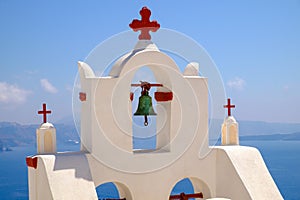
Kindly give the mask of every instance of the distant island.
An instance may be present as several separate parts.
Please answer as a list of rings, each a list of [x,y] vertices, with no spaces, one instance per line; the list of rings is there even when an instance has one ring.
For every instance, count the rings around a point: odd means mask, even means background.
[[[4,146],[3,145],[1,141],[0,142],[0,152],[7,151],[12,151],[12,148]]]
[[[11,151],[13,150],[9,147],[4,147],[0,149],[0,152],[7,151]]]

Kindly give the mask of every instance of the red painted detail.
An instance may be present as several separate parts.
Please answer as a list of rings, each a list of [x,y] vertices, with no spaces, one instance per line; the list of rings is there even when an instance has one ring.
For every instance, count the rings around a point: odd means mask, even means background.
[[[130,100],[133,101],[134,95],[134,93],[132,92],[130,92]]]
[[[37,164],[38,158],[36,157],[32,158],[34,157],[26,157],[26,163],[28,167],[32,167],[36,169],[37,168]]]
[[[86,101],[86,93],[80,92],[79,95],[79,99],[82,101]]]
[[[225,106],[223,107],[228,109],[228,116],[231,116],[231,108],[235,108],[235,105],[233,105],[232,106],[231,101],[229,97],[227,100],[227,105],[223,105]]]
[[[126,200],[126,198],[119,199],[113,198],[114,199],[110,198],[106,198],[105,200]]]
[[[171,92],[155,92],[155,100],[158,102],[171,101],[173,98],[173,93]]]
[[[38,114],[43,114],[43,123],[46,123],[47,121],[47,114],[51,114],[51,111],[50,110],[48,111],[47,112],[46,105],[47,104],[43,103],[43,110],[42,111],[38,111]]]
[[[141,33],[139,36],[139,40],[150,40],[151,38],[151,34],[150,36],[149,31],[156,32],[160,27],[160,25],[156,20],[150,21],[151,11],[146,7],[144,7],[140,10],[141,20],[135,19],[129,25],[135,32],[137,31],[141,31]]]
[[[182,193],[178,195],[171,195],[169,198],[169,200],[187,200],[191,198],[203,198],[203,193],[188,194]]]

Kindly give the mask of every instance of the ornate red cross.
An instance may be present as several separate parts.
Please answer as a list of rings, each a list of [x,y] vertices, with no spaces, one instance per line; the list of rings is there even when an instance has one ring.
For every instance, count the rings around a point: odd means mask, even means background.
[[[43,110],[39,111],[38,110],[38,114],[43,114],[43,123],[46,123],[47,121],[47,114],[51,114],[51,111],[49,111],[51,110],[47,111],[45,102],[43,105]]]
[[[139,40],[150,40],[151,38],[151,34],[150,36],[149,31],[155,32],[160,28],[160,24],[158,24],[158,22],[154,20],[152,21],[150,21],[151,11],[146,7],[144,7],[140,10],[141,20],[135,19],[129,25],[135,32],[140,30],[141,32],[141,34],[139,36]]]
[[[231,105],[231,101],[229,97],[227,100],[227,105],[223,105],[225,106],[223,107],[228,109],[228,116],[231,116],[231,108],[235,108],[235,105]]]

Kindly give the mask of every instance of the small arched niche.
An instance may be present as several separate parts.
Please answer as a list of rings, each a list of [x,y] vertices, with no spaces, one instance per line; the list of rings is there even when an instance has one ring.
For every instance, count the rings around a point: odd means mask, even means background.
[[[46,131],[44,137],[44,152],[46,153],[50,153],[54,152],[53,145],[53,137],[51,132],[50,131]]]
[[[121,183],[117,182],[108,182],[101,184],[98,186],[96,188],[97,195],[99,200],[113,199],[128,200],[132,200],[132,196],[130,192],[128,187]]]
[[[188,199],[194,200],[199,199],[206,199],[211,197],[211,194],[209,189],[206,183],[201,180],[197,178],[192,177],[188,177],[180,180],[176,183],[175,184],[172,189],[170,195],[170,199],[176,199],[176,197],[181,195],[183,197],[189,197]]]

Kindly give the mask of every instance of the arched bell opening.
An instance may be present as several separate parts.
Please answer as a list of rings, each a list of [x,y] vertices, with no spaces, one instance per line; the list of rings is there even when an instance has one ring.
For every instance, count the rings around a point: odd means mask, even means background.
[[[128,187],[125,185],[121,183],[117,182],[106,182],[96,187],[96,191],[98,199],[101,200],[106,200],[110,199],[119,200],[132,200],[132,196],[130,191]]]
[[[184,200],[188,199],[191,200],[206,199],[211,197],[210,191],[206,183],[201,180],[197,178],[191,177],[187,178],[185,178],[178,181],[174,186],[171,191],[169,200],[175,199],[173,200]]]
[[[170,81],[170,78],[167,74],[164,68],[168,68],[164,65],[154,64],[149,64],[149,66],[142,66],[137,69],[132,76],[131,89],[131,94],[130,92],[132,114],[133,122],[132,128],[133,142],[133,151],[137,153],[141,152],[142,153],[150,151],[170,151],[171,131],[171,116],[172,118],[171,106],[173,97],[172,88],[171,90],[172,85]],[[152,103],[153,112],[155,112],[155,115],[148,115],[147,117],[148,123],[146,127],[145,124],[146,118],[142,115],[135,115],[139,109],[140,102],[142,104],[140,97],[144,95],[141,94],[142,89],[140,80],[149,83],[150,83],[150,89],[148,92],[149,96],[148,99],[151,99]]]
[[[141,86],[131,86],[132,104],[132,114],[133,146],[133,151],[148,150],[156,150],[156,139],[157,133],[156,135],[157,130],[156,119],[157,114],[156,109],[156,102],[154,98],[154,94],[156,89],[151,87],[149,90],[145,89]],[[156,83],[156,80],[154,74],[150,68],[146,66],[143,66],[136,71],[134,76],[132,80],[132,84],[141,84],[141,82]]]

